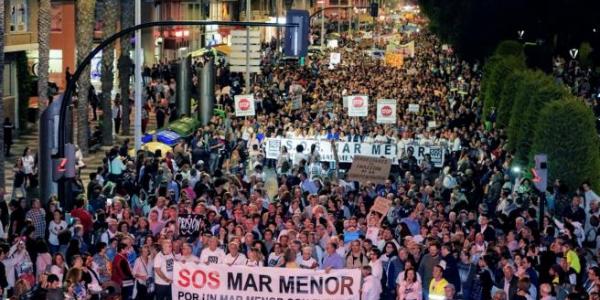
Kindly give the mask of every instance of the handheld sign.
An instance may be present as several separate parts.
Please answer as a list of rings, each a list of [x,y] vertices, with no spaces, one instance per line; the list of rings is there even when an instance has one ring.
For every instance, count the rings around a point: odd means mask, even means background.
[[[419,104],[415,104],[411,103],[412,104],[409,104],[408,108],[408,112],[417,113],[419,112]]]
[[[348,115],[351,117],[366,117],[368,114],[368,99],[369,97],[365,95],[354,95],[348,97]]]
[[[190,236],[197,236],[200,231],[202,227],[203,220],[201,215],[185,214],[180,214],[177,221],[179,230],[179,236],[189,237]]]
[[[375,212],[381,215],[379,222],[381,222],[386,215],[387,217],[388,212],[392,205],[392,201],[386,198],[382,197],[377,197],[373,205],[370,210],[370,214],[374,212]]]
[[[291,106],[292,110],[298,110],[302,108],[302,94],[297,94],[299,95],[292,95],[291,98]]]
[[[360,155],[355,155],[350,169],[348,173],[348,179],[362,183],[370,182],[382,184],[387,180],[391,169],[392,162],[391,159]]]
[[[377,103],[377,123],[382,124],[392,124],[396,123],[396,100],[392,99],[379,99]]]
[[[340,63],[341,61],[341,53],[336,52],[332,52],[330,55],[330,64],[335,65]]]
[[[234,97],[235,107],[235,113],[237,117],[254,116],[256,112],[255,111],[255,102],[254,98],[252,94],[248,94],[250,95],[237,95]]]

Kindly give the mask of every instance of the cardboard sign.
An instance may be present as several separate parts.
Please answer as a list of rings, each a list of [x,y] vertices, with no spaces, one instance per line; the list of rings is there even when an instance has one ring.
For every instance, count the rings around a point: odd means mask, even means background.
[[[333,52],[330,55],[330,64],[335,65],[340,63],[341,61],[341,53]]]
[[[386,65],[393,67],[399,68],[403,66],[404,61],[404,57],[403,54],[399,53],[386,52],[385,55],[385,61]]]
[[[292,95],[291,98],[291,106],[292,110],[298,110],[302,108],[302,94],[297,94],[299,95]]]
[[[203,216],[199,215],[189,214],[179,214],[177,220],[179,231],[179,236],[189,237],[190,236],[197,236],[203,227],[204,223]]]
[[[369,97],[365,95],[354,95],[352,96],[348,96],[348,115],[351,117],[366,117],[368,114],[368,99]]]
[[[377,197],[373,205],[370,210],[374,212],[376,212],[382,215],[382,216],[386,216],[388,212],[392,205],[392,201],[386,198],[382,197]]]
[[[419,112],[419,104],[411,104],[413,103],[409,104],[408,108],[408,112],[417,113]]]
[[[348,180],[357,181],[361,183],[371,182],[379,184],[383,184],[388,178],[391,168],[392,163],[391,159],[360,155],[355,155],[350,169],[348,173]]]
[[[396,123],[396,117],[397,115],[396,110],[396,106],[397,102],[393,99],[379,99],[377,103],[377,123],[382,124],[392,124]]]
[[[234,97],[235,107],[235,113],[237,117],[253,116],[256,114],[255,107],[255,102],[254,98],[252,94],[247,94],[249,95],[237,95]]]

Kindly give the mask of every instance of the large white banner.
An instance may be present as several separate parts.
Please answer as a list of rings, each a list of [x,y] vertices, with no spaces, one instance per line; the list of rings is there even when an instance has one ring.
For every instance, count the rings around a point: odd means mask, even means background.
[[[437,168],[440,168],[444,166],[445,147],[441,146],[428,145],[412,144],[407,144],[404,149],[405,153],[411,150],[414,156],[417,160],[419,164],[420,164],[427,154],[430,155],[432,164]]]
[[[237,117],[254,116],[256,112],[255,111],[255,102],[254,98],[252,94],[247,94],[249,95],[237,95],[234,97],[235,107],[235,113]]]
[[[333,153],[331,142],[325,140],[321,141],[317,140],[293,139],[267,138],[266,141],[266,157],[269,159],[277,159],[281,150],[284,145],[292,156],[296,153],[296,147],[301,144],[304,148],[303,153],[309,153],[312,145],[316,144],[316,148],[320,155],[321,161],[334,162],[335,160]],[[346,163],[352,163],[354,155],[360,155],[390,158],[394,164],[397,164],[397,144],[364,143],[346,142],[336,142],[337,151],[339,162]]]
[[[379,157],[383,157],[391,159],[393,164],[398,164],[398,160],[410,149],[420,165],[426,154],[430,155],[432,164],[438,168],[443,167],[444,163],[445,155],[447,151],[446,146],[440,145],[421,144],[416,142],[405,144],[403,149],[397,149],[397,144],[365,143],[337,141],[336,144],[339,162],[344,163],[351,163],[355,155],[361,155]],[[284,145],[292,156],[296,153],[296,147],[301,144],[304,148],[303,153],[309,153],[312,145],[316,145],[316,150],[320,153],[321,161],[330,162],[335,162],[332,147],[330,141],[323,140],[290,139],[284,138],[266,138],[266,157],[269,159],[277,159]]]
[[[359,269],[352,269],[332,270],[327,274],[321,270],[273,268],[263,267],[230,266],[220,265],[207,265],[191,263],[183,264],[176,261],[172,286],[172,299],[177,300],[263,300],[286,300],[290,299],[299,300],[360,300],[361,273]]]
[[[369,97],[365,95],[353,95],[348,97],[348,115],[351,117],[366,117],[368,114],[368,101]]]
[[[393,99],[378,99],[377,106],[377,123],[382,124],[392,124],[396,123],[396,106],[397,102]]]

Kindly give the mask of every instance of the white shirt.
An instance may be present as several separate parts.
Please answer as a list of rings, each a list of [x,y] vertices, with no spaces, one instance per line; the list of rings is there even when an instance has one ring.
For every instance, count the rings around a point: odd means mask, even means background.
[[[223,264],[224,262],[225,256],[226,256],[224,252],[221,248],[216,248],[214,251],[209,248],[205,248],[201,253],[200,260],[202,263],[207,264]]]
[[[153,268],[151,259],[149,257],[148,263],[144,263],[141,257],[138,257],[135,262],[134,265],[132,272],[134,276],[139,275],[143,275],[147,277],[145,278],[154,277],[154,270]],[[139,283],[145,286],[147,281],[141,281],[136,279]]]
[[[318,266],[317,261],[312,257],[311,256],[308,260],[304,260],[303,256],[296,260],[298,263],[300,268],[307,269],[316,269]]]
[[[58,239],[58,235],[59,233],[67,228],[67,223],[63,220],[62,220],[58,223],[57,224],[54,220],[52,221],[51,221],[48,227],[49,233],[49,243],[54,246],[59,246],[60,244]]]
[[[247,260],[246,256],[242,253],[239,253],[235,256],[231,255],[231,253],[228,253],[224,258],[223,263],[230,266],[233,265],[246,265],[247,261]]]
[[[33,155],[27,155],[22,157],[23,169],[25,174],[33,174],[33,170],[35,162]]]
[[[378,259],[375,261],[371,261],[370,260],[369,265],[372,269],[372,276],[373,276],[379,280],[381,280],[383,271],[383,269],[381,261]]]
[[[160,252],[155,256],[153,265],[155,269],[159,268],[163,275],[169,279],[173,279],[173,272],[175,259],[173,255],[171,254],[166,255]],[[156,275],[155,283],[161,285],[168,285],[171,283],[164,281],[162,277]]]
[[[362,286],[361,299],[364,300],[379,300],[382,289],[380,280],[376,278],[372,275],[368,275],[370,276],[365,277]]]

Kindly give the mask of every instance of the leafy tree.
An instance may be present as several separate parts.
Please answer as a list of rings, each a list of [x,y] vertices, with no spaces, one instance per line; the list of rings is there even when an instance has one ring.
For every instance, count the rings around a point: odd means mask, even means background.
[[[513,40],[506,40],[499,43],[495,50],[494,55],[507,56],[515,56],[521,58],[525,61],[525,56],[522,44],[520,42]]]
[[[539,71],[535,71],[522,82],[523,86],[517,92],[510,119],[508,128],[509,148],[515,151],[515,156],[516,162],[522,165],[528,165],[529,152],[531,148],[532,139],[540,111],[547,103],[561,99],[569,95],[568,91],[565,87],[554,82],[553,78]]]
[[[526,65],[523,57],[513,56],[512,55],[506,56],[495,55],[489,59],[484,68],[484,75],[482,81],[481,93],[484,105],[483,110],[484,116],[487,118],[495,107],[496,109],[500,101],[500,96],[504,82],[510,74],[516,71],[525,69]]]
[[[559,179],[572,189],[577,187],[585,181],[589,181],[595,189],[600,188],[600,144],[595,128],[595,118],[591,110],[582,102],[571,96],[561,97],[561,100],[546,104],[539,114],[532,145],[530,157],[538,153],[544,153],[548,155],[549,182]]]
[[[513,106],[515,101],[515,97],[519,91],[524,85],[520,84],[525,80],[526,76],[525,71],[515,71],[506,77],[503,83],[500,94],[496,120],[496,126],[502,128],[507,127],[510,119]]]

